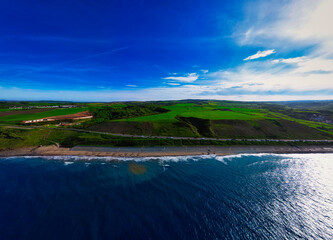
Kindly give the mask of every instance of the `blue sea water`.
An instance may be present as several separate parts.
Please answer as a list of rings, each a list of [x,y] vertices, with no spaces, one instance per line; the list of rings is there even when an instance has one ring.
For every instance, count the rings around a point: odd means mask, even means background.
[[[333,239],[333,154],[300,154],[286,155],[259,154],[222,157],[210,156],[121,159],[85,157],[52,157],[48,158],[34,157],[24,158],[20,157],[0,159],[0,239],[155,239]]]

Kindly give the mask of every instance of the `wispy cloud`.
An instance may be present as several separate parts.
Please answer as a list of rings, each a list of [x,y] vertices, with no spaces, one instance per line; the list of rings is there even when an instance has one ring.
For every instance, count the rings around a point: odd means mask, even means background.
[[[135,88],[139,86],[136,85],[129,84],[125,86],[130,87],[131,87]]]
[[[45,43],[57,43],[61,42],[62,44],[65,43],[86,44],[105,44],[107,45],[111,43],[110,39],[89,38],[84,38],[67,36],[47,35],[4,35],[0,37],[0,40],[10,40],[10,41],[14,40],[33,41]]]
[[[255,90],[249,91],[242,88],[247,85],[240,86],[240,88],[228,88],[221,85],[216,87],[211,85],[202,86],[194,85],[187,85],[183,86],[164,87],[141,89],[137,88],[129,90],[108,90],[86,91],[70,91],[44,90],[13,88],[5,88],[0,86],[1,99],[14,100],[54,100],[87,101],[129,101],[164,100],[191,99],[214,99],[233,100],[256,101],[292,100],[302,100],[306,99],[319,100],[323,100],[332,99],[332,90],[319,91],[309,97],[309,92],[303,91],[299,91],[295,92],[291,91],[282,91],[278,90],[272,91]]]
[[[256,54],[249,56],[243,60],[246,61],[256,59],[268,56],[276,52],[275,51],[273,48],[272,50],[258,51]]]
[[[177,86],[182,85],[180,83],[168,82],[167,83],[167,84],[173,86]]]
[[[190,83],[196,81],[198,79],[199,75],[196,73],[189,73],[184,76],[171,76],[163,78],[164,79],[169,80],[173,80],[186,83]]]
[[[54,64],[55,65],[60,65],[62,64],[75,62],[83,60],[95,58],[100,56],[112,54],[116,52],[124,50],[130,48],[128,47],[122,47],[120,48],[116,48],[108,51],[100,52],[95,54],[87,55],[83,57],[72,59],[67,61],[61,62]]]
[[[273,47],[286,50],[296,48],[303,46],[316,46],[315,52],[324,54],[328,51],[332,51],[333,47],[333,32],[329,23],[333,21],[333,15],[331,14],[333,7],[333,1],[329,0],[319,0],[315,1],[309,0],[292,0],[290,1],[259,1],[256,3],[251,3],[251,7],[245,8],[248,9],[244,21],[238,25],[233,35],[235,39],[242,45],[253,45],[258,46]]]
[[[208,74],[210,78],[214,83],[214,87],[211,91],[212,93],[221,89],[237,87],[241,86],[242,90],[242,93],[267,92],[299,92],[322,91],[329,91],[333,93],[333,86],[332,82],[333,76],[333,59],[328,59],[324,60],[320,58],[309,58],[303,61],[289,60],[286,62],[298,62],[291,68],[280,67],[281,64],[271,64],[268,60],[260,63],[260,69],[255,62],[242,65],[234,69],[223,70]],[[312,98],[316,93],[312,95],[305,98]]]
[[[287,99],[293,98],[296,99],[302,95],[303,99],[321,99],[324,95],[326,99],[333,99],[333,87],[332,83],[333,75],[333,32],[328,22],[333,22],[333,15],[330,13],[333,6],[332,0],[320,0],[316,1],[306,0],[293,0],[289,1],[258,1],[254,7],[251,1],[251,7],[246,8],[248,11],[243,22],[238,25],[233,36],[241,46],[247,45],[269,49],[273,50],[261,51],[244,59],[244,61],[249,61],[231,69],[218,71],[212,77],[220,87],[229,88],[240,85],[243,92],[239,92],[240,94],[249,95],[261,92],[266,92],[265,98],[269,98],[270,94],[282,98],[283,95],[290,94]],[[264,57],[274,53],[276,48],[280,53],[286,57],[272,60],[260,61],[260,65],[247,60],[256,59],[260,57]],[[294,54],[295,53],[300,53],[300,57],[287,57]]]
[[[276,63],[284,63],[291,64],[298,63],[302,62],[306,60],[306,57],[296,57],[294,58],[280,59],[276,59],[271,62]]]
[[[117,48],[107,51],[101,52],[94,54],[87,55],[82,57],[71,59],[64,61],[59,62],[45,66],[38,68],[36,68],[36,66],[34,71],[23,71],[18,73],[13,77],[18,77],[23,75],[26,74],[37,73],[35,72],[45,71],[51,69],[55,67],[58,67],[63,65],[75,63],[84,60],[93,59],[101,56],[108,55],[130,48],[128,47],[120,47],[122,48]]]

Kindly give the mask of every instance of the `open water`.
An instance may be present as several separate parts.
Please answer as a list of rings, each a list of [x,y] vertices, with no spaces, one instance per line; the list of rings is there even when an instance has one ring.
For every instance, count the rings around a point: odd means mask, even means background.
[[[301,154],[283,155],[261,154],[248,155],[244,154],[226,157],[206,156],[123,159],[83,157],[52,157],[48,158],[30,157],[0,158],[0,239],[172,239],[333,239],[333,154]]]

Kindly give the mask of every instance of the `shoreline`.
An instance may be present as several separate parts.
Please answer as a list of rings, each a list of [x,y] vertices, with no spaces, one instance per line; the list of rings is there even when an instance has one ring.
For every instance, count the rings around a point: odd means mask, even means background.
[[[79,146],[71,148],[66,148],[58,147],[53,145],[51,146],[29,147],[11,150],[0,151],[0,157],[29,156],[78,156],[101,157],[122,157],[131,158],[144,157],[185,156],[213,155],[220,156],[243,154],[249,154],[270,153],[274,154],[317,153],[333,153],[333,143],[332,145],[312,146],[198,146],[196,147],[192,146],[188,147],[147,147],[143,148],[129,147],[87,147]]]

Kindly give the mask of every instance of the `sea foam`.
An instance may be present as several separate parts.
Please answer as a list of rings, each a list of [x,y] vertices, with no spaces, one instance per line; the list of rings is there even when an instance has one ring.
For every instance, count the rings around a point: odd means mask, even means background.
[[[71,155],[61,156],[63,155],[55,156],[20,156],[4,157],[0,157],[4,159],[12,159],[23,158],[27,159],[40,158],[48,160],[55,160],[64,161],[66,165],[81,161],[85,162],[89,161],[102,162],[107,162],[114,161],[112,162],[127,161],[143,162],[146,161],[157,161],[162,163],[167,162],[195,161],[198,161],[208,159],[214,159],[221,162],[225,164],[235,159],[238,159],[244,157],[251,157],[249,156],[260,157],[272,156],[281,157],[286,157],[295,159],[300,158],[304,156],[304,154],[285,154],[263,153],[241,153],[239,154],[235,154],[223,156],[218,156],[214,154],[206,155],[199,155],[177,156],[170,156],[148,157],[123,157],[101,156],[79,156]],[[321,157],[327,154],[313,153],[308,155]]]

